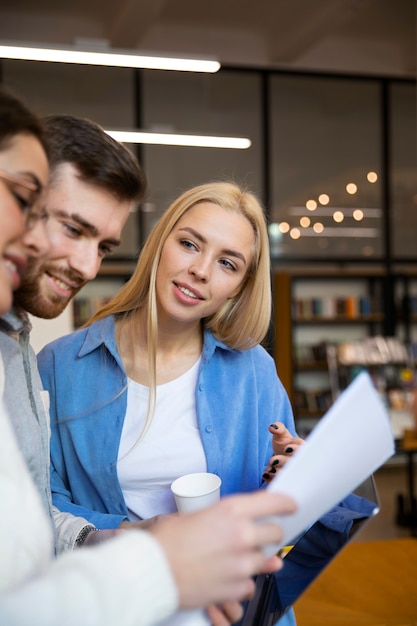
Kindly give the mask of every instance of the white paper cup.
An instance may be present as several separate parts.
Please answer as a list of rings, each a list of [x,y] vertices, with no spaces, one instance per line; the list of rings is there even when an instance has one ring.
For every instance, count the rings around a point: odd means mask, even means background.
[[[177,479],[172,483],[171,488],[175,498],[177,508],[179,512],[189,512],[202,509],[214,503],[220,499],[220,493],[221,479],[216,475],[211,473],[203,472],[185,475]]]

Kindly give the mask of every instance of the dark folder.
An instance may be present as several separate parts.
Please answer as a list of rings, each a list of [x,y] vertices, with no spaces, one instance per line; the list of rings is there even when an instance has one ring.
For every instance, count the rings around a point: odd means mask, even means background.
[[[244,616],[238,626],[273,626],[289,609],[305,590],[353,537],[362,529],[365,523],[379,512],[379,500],[373,475],[356,490],[299,536],[292,547],[287,547],[283,556],[284,566],[276,575],[260,575],[255,579],[256,589],[253,597],[246,605]]]

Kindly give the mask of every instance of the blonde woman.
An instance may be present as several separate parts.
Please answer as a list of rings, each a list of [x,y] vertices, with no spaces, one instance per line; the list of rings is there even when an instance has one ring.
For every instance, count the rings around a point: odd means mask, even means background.
[[[174,479],[189,472],[210,471],[222,478],[222,495],[257,490],[262,484],[265,470],[273,453],[283,456],[290,440],[297,446],[290,403],[276,372],[274,361],[261,345],[270,324],[271,304],[269,249],[264,213],[256,197],[233,183],[216,182],[198,186],[184,193],[171,205],[150,234],[131,279],[110,302],[97,313],[87,327],[47,346],[38,357],[42,379],[51,396],[52,448],[52,490],[56,507],[87,518],[99,528],[128,527],[176,510],[170,487]],[[281,449],[276,435],[273,451],[269,426],[277,421],[286,435]]]

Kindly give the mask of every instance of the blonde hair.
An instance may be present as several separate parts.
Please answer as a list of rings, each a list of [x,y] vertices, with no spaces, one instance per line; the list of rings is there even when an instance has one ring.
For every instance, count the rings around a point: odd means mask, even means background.
[[[265,336],[269,326],[271,313],[270,259],[268,236],[264,214],[259,202],[253,194],[240,188],[237,184],[226,182],[214,182],[195,187],[187,191],[175,200],[159,220],[150,234],[142,250],[134,272],[129,280],[109,302],[96,312],[89,323],[111,315],[119,316],[130,314],[148,304],[148,321],[156,316],[156,276],[162,251],[166,240],[181,217],[196,204],[206,202],[215,204],[227,210],[233,211],[245,217],[252,225],[255,240],[253,256],[242,287],[235,297],[227,301],[223,308],[204,320],[204,326],[212,331],[215,336],[231,348],[248,349],[261,342]]]
[[[228,300],[221,309],[203,320],[204,327],[211,330],[217,339],[234,349],[249,349],[260,343],[264,338],[268,330],[271,314],[270,258],[268,236],[264,212],[257,198],[250,192],[231,182],[211,182],[193,188],[185,192],[171,204],[152,230],[142,250],[134,272],[129,280],[109,302],[96,312],[90,320],[89,324],[110,315],[125,319],[147,306],[147,343],[150,389],[155,390],[156,370],[156,351],[158,327],[157,319],[156,276],[163,248],[166,240],[181,217],[197,203],[211,203],[243,216],[250,222],[254,233],[254,248],[252,258],[242,285],[236,296]]]

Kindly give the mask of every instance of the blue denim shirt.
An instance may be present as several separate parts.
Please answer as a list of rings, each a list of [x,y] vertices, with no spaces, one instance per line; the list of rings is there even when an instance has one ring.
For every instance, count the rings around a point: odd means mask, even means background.
[[[118,527],[128,514],[117,476],[117,457],[127,401],[127,377],[116,346],[113,317],[109,317],[81,330],[54,341],[43,349],[38,356],[38,364],[44,386],[50,393],[52,474],[51,483],[54,504],[61,510],[85,517],[101,529]],[[275,364],[270,355],[260,346],[244,351],[231,350],[206,331],[196,391],[196,402],[199,428],[206,456],[208,470],[222,477],[222,495],[256,490],[261,486],[264,469],[273,452],[268,425],[277,420],[282,421],[291,432],[295,433],[292,411],[287,395],[277,376]]]
[[[37,357],[43,384],[50,394],[51,429],[51,486],[54,504],[61,510],[85,517],[99,528],[115,528],[129,516],[117,476],[117,457],[127,402],[127,377],[116,345],[114,319],[110,316],[74,333],[54,341],[43,349]],[[277,420],[283,422],[290,431],[295,434],[294,420],[288,397],[277,375],[274,361],[261,345],[246,351],[232,350],[217,340],[210,331],[205,331],[201,363],[195,392],[199,429],[206,456],[208,470],[222,477],[222,495],[254,491],[261,486],[263,473],[270,457],[273,453],[268,425]],[[292,615],[288,615],[281,621],[289,624],[294,623]]]

